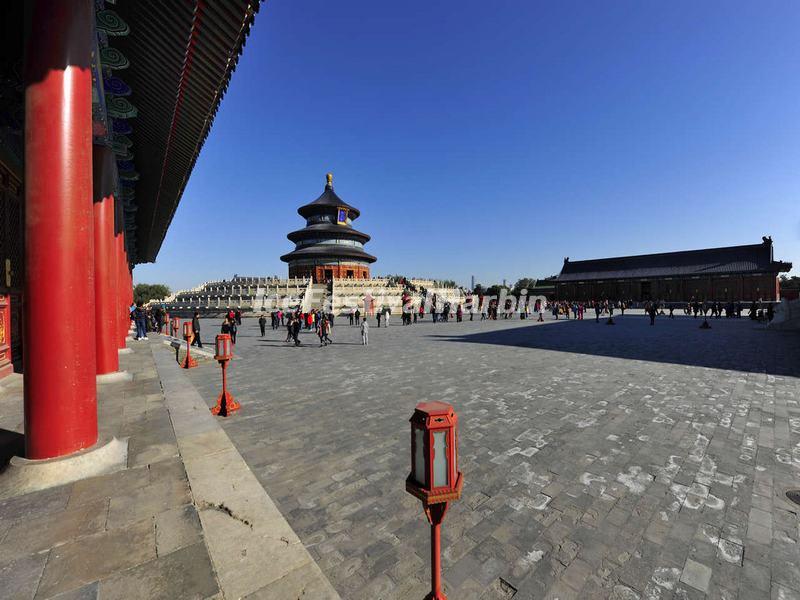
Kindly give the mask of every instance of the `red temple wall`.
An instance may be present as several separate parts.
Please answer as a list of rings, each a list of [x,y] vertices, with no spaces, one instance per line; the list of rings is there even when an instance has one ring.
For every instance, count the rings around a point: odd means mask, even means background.
[[[289,266],[289,277],[311,277],[314,281],[319,283],[327,281],[331,278],[336,278],[369,279],[370,275],[369,267],[361,265],[351,265],[344,264],[340,265],[318,265],[320,266],[307,265]]]
[[[557,299],[581,300],[604,299],[630,299],[634,301],[659,300],[678,302],[696,299],[702,301],[749,301],[756,300],[771,301],[778,300],[780,295],[778,278],[773,274],[761,274],[757,275],[733,275],[725,277],[675,278],[654,278],[643,280],[599,281],[589,281],[581,283],[556,283],[556,295]]]

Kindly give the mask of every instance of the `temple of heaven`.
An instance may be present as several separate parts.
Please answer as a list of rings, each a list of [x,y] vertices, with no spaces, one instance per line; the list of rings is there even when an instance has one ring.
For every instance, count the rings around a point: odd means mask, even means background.
[[[360,216],[360,211],[344,202],[333,190],[332,174],[328,173],[326,186],[323,192],[316,200],[299,208],[297,213],[306,219],[306,226],[302,229],[289,233],[287,238],[296,244],[295,250],[282,256],[281,260],[288,263],[289,277],[311,277],[315,283],[329,282],[334,278],[369,279],[369,265],[378,259],[364,251],[364,244],[370,240],[370,236],[353,228],[352,221]]]

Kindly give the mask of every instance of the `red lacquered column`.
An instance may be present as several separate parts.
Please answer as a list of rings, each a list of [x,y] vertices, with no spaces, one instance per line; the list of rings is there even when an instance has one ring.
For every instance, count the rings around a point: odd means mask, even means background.
[[[114,177],[114,158],[110,147],[96,145],[93,149],[94,187],[93,192],[94,268],[95,290],[95,340],[97,359],[97,375],[119,371],[117,300],[116,296],[117,276],[116,248],[114,233],[115,218]]]
[[[125,340],[129,325],[129,314],[128,310],[129,306],[127,292],[127,269],[125,260],[124,245],[124,233],[119,233],[116,238],[117,253],[118,293],[118,326],[117,331],[119,348],[125,348],[126,344]]]
[[[97,443],[97,426],[93,244],[92,183],[92,133],[90,56],[93,31],[93,10],[90,0],[38,0],[34,8],[26,66],[25,113],[26,256],[24,342],[25,445],[27,458],[40,459],[66,455]]]
[[[125,311],[126,315],[125,326],[125,335],[127,336],[131,326],[130,309],[133,302],[133,271],[130,267],[128,261],[128,254],[127,249],[123,255],[123,271],[125,274]]]

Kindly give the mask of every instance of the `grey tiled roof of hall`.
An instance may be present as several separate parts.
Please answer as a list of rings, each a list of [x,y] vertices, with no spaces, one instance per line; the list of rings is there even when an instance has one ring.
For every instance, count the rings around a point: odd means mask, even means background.
[[[300,207],[297,212],[305,218],[320,212],[319,208],[343,208],[349,211],[351,218],[355,219],[360,216],[360,211],[356,208],[343,201],[334,191],[332,185],[328,184],[321,195],[312,202]]]
[[[677,277],[785,271],[790,264],[772,261],[772,244],[766,242],[758,244],[630,256],[576,261],[566,259],[557,280],[558,282],[655,277]]]

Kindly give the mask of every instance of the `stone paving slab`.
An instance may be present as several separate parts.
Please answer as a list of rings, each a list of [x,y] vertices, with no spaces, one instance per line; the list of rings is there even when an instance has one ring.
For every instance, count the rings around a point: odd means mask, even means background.
[[[231,389],[244,408],[221,423],[244,459],[342,598],[422,598],[428,589],[428,527],[418,502],[403,490],[409,468],[408,420],[417,401],[438,400],[453,403],[460,417],[460,458],[465,477],[464,497],[450,508],[443,529],[445,587],[450,598],[791,598],[800,595],[798,507],[785,500],[785,489],[800,485],[800,336],[770,330],[748,320],[712,319],[712,330],[699,330],[699,321],[688,317],[658,318],[654,327],[642,316],[627,314],[611,326],[589,320],[471,322],[371,328],[369,348],[361,347],[358,330],[337,319],[332,346],[320,348],[313,333],[302,333],[303,347],[286,346],[284,329],[259,337],[257,323],[244,322],[229,373]],[[219,367],[210,363],[187,373],[210,407],[220,388]]]
[[[162,349],[154,350],[154,355],[176,436],[212,559],[224,596],[230,598],[308,598],[334,599],[339,597],[292,529],[276,507],[186,376],[185,371],[178,368],[169,352]]]
[[[44,598],[75,599],[116,598],[217,598],[220,590],[203,536],[148,342],[130,343],[131,353],[121,355],[121,367],[134,374],[132,381],[108,383],[99,387],[98,406],[101,437],[130,437],[128,469],[0,501],[0,598]],[[14,380],[0,389],[0,428],[17,435],[23,432],[22,380]]]

